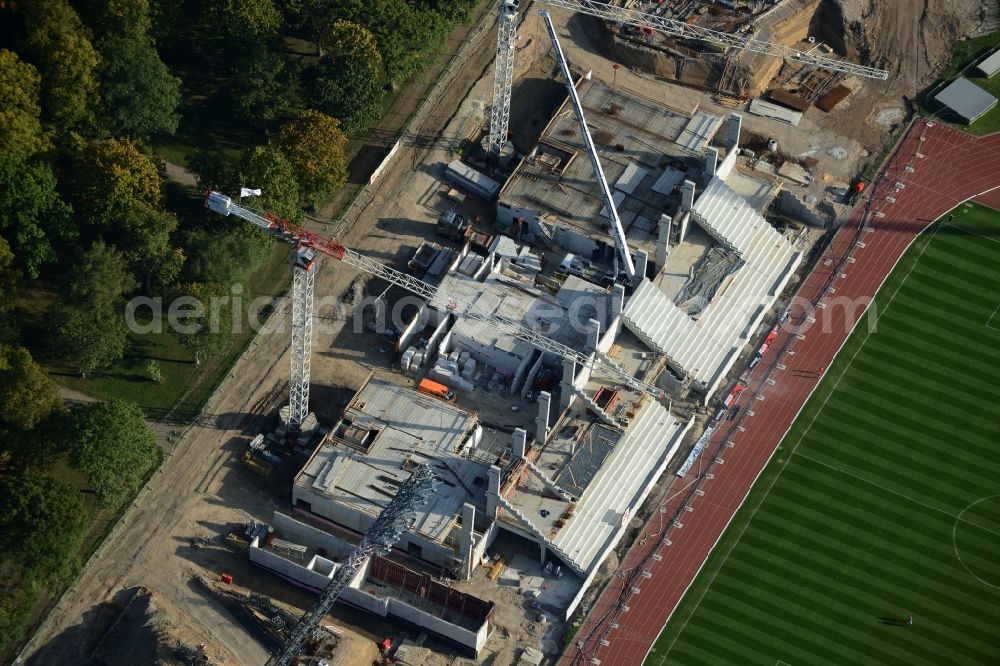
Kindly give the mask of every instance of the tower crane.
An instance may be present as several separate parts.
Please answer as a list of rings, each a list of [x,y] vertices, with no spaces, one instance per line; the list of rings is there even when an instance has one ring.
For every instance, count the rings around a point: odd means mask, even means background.
[[[885,80],[889,77],[887,71],[804,52],[781,45],[755,39],[751,36],[727,33],[644,12],[637,8],[620,7],[597,0],[536,0],[544,4],[594,16],[609,21],[652,30],[677,38],[690,39],[798,62],[805,65],[872,79]],[[519,0],[499,0],[497,55],[495,67],[493,106],[491,114],[488,154],[493,158],[499,157],[507,138],[512,84],[514,71],[514,59]]]
[[[212,191],[206,197],[205,206],[213,211],[227,216],[231,214],[249,222],[267,234],[295,245],[297,261],[294,266],[296,279],[302,274],[301,279],[293,282],[293,302],[292,377],[303,384],[304,390],[291,393],[291,412],[304,414],[308,412],[309,356],[311,345],[312,296],[317,254],[324,254],[409,291],[425,300],[445,303],[448,311],[457,315],[484,322],[539,349],[594,371],[608,375],[632,389],[661,400],[666,394],[653,383],[644,383],[599,353],[585,354],[494,312],[484,312],[472,301],[446,293],[438,288],[359,253],[331,239],[281,219],[271,213],[259,214],[232,201],[231,197]],[[304,404],[295,404],[296,400],[306,400]]]
[[[434,469],[425,463],[416,468],[400,486],[392,500],[380,513],[359,544],[343,563],[321,594],[312,608],[306,612],[291,632],[282,648],[266,662],[266,666],[288,666],[298,653],[306,639],[310,636],[351,580],[372,555],[386,555],[414,521],[416,509],[425,503],[437,482]]]

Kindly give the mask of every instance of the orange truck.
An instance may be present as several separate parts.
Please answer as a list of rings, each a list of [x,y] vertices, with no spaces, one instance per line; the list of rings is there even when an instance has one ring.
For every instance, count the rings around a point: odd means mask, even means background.
[[[419,382],[418,388],[419,392],[437,397],[447,402],[455,402],[458,398],[448,387],[444,385],[429,379],[424,379]]]

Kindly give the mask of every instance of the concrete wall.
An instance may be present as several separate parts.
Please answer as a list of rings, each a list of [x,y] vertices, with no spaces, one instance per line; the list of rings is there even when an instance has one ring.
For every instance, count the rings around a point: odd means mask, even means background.
[[[457,626],[394,598],[380,598],[354,587],[347,587],[341,595],[342,600],[381,617],[393,617],[403,620],[474,651],[477,659],[488,638],[489,624],[485,623],[475,632]]]
[[[720,179],[724,179],[728,177],[735,165],[738,154],[738,150],[732,149],[726,156],[718,166],[716,174]]]
[[[413,340],[426,325],[429,319],[428,314],[428,308],[426,304],[422,304],[410,322],[401,333],[396,345],[397,354],[405,351]]]
[[[527,391],[531,389],[534,382],[543,365],[544,354],[536,354],[537,358],[526,376],[525,381],[520,391],[520,396],[522,400],[525,399]]]
[[[317,590],[325,589],[332,579],[332,575],[324,575],[286,559],[269,550],[252,546],[249,550],[250,561],[254,564],[271,570],[296,581],[301,584]],[[336,565],[335,570],[340,566]]]
[[[374,521],[373,516],[352,509],[334,501],[331,497],[301,487],[293,484],[293,504],[301,500],[309,502],[311,513],[334,524],[362,534],[368,530]],[[408,545],[412,544],[419,547],[421,553],[419,558],[436,566],[451,567],[456,556],[455,549],[412,532],[406,532],[395,547],[406,552]]]
[[[826,217],[814,208],[804,203],[800,198],[790,191],[784,190],[778,196],[777,207],[780,212],[808,224],[822,228],[826,228],[829,224],[832,218]]]
[[[306,545],[325,550],[328,559],[339,560],[347,557],[354,550],[354,545],[337,537],[282,513],[274,511],[272,521],[275,532],[281,539],[300,545]]]
[[[430,614],[394,598],[380,598],[358,588],[366,574],[365,570],[358,572],[350,585],[344,589],[338,601],[345,602],[384,618],[396,618],[412,624],[447,640],[452,641],[474,652],[478,657],[488,638],[489,623],[485,621],[477,631],[471,631]],[[249,552],[251,562],[316,591],[322,590],[330,583],[331,577],[321,575],[265,549],[252,547]]]

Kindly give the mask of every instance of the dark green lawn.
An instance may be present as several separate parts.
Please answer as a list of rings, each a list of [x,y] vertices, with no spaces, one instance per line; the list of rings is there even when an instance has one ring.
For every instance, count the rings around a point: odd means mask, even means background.
[[[877,298],[877,331],[859,330],[850,338],[649,655],[648,664],[912,664],[1000,664],[1000,381],[1000,212],[967,203],[915,243]],[[913,626],[887,623],[913,614]]]

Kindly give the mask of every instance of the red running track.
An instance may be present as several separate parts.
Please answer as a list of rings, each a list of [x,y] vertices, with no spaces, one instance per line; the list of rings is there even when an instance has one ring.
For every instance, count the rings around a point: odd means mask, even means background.
[[[648,520],[644,533],[627,552],[618,574],[641,567],[652,576],[627,579],[617,575],[600,595],[561,661],[562,666],[590,664],[595,657],[605,666],[640,665],[747,494],[818,383],[817,371],[830,365],[863,313],[863,307],[837,307],[835,302],[869,303],[907,248],[926,226],[963,201],[974,199],[1000,210],[1000,133],[979,139],[939,124],[922,120],[913,124],[869,194],[869,205],[860,207],[836,235],[798,291],[796,303],[813,303],[825,290],[840,258],[854,246],[858,226],[863,220],[870,229],[862,234],[863,247],[853,247],[853,259],[833,281],[834,293],[824,296],[825,308],[811,310],[815,323],[806,322],[807,306],[793,304],[787,325],[751,374],[742,409],[754,411],[744,419],[742,432],[730,433],[723,423],[705,450],[706,456],[728,437],[733,447],[724,450],[724,463],[712,469],[713,478],[702,481],[703,496],[694,497],[680,519],[681,527],[669,532],[670,545],[660,543],[665,521],[679,508],[693,475],[672,481],[664,506]],[[793,353],[781,359],[785,368],[774,370],[772,386],[762,380],[788,342]],[[753,394],[761,394],[764,400],[753,400]],[[789,339],[800,332],[804,338]],[[655,552],[663,559],[650,559]]]

